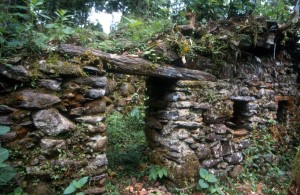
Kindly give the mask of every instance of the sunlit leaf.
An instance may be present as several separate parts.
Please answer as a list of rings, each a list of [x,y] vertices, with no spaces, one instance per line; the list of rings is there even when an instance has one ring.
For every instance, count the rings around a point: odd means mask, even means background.
[[[209,187],[209,184],[202,179],[201,178],[198,182],[199,186],[203,189],[205,189]]]

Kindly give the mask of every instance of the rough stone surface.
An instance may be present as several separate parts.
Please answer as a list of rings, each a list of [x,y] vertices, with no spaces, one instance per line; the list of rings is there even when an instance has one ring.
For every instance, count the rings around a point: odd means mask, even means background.
[[[232,96],[230,99],[234,101],[247,101],[245,102],[255,101],[256,100],[255,97],[251,96]]]
[[[66,144],[64,140],[59,140],[49,139],[45,138],[40,141],[40,145],[43,150],[43,153],[49,155],[50,155],[58,149],[66,149]]]
[[[76,126],[71,122],[63,116],[56,110],[51,108],[52,109],[43,110],[39,111],[33,115],[33,121],[36,128],[44,132],[48,135],[55,135],[65,132],[71,131],[71,130],[76,128]]]
[[[38,81],[38,85],[41,87],[43,87],[47,89],[55,91],[59,91],[61,90],[61,86],[62,82],[56,80],[48,79],[42,79]]]
[[[86,94],[86,96],[90,98],[95,99],[102,97],[105,95],[105,89],[89,89]]]
[[[107,144],[107,137],[105,136],[97,135],[95,136],[90,138],[90,141],[92,141],[86,144],[92,148],[94,152],[98,152],[105,148]]]
[[[226,161],[227,162],[230,164],[237,164],[242,162],[243,160],[243,154],[240,152],[236,152],[238,153],[235,153],[231,155],[224,157],[224,158]]]
[[[15,81],[29,82],[30,80],[31,74],[24,68],[25,67],[20,65],[14,66],[8,66],[10,67],[0,64],[0,74],[10,79],[17,80]]]
[[[85,85],[97,88],[98,87],[105,87],[107,83],[107,79],[106,77],[102,77],[92,76],[90,77],[81,77],[77,79],[73,80],[78,84]]]
[[[84,111],[85,109],[84,113],[88,115],[93,115],[97,114],[104,113],[106,109],[106,102],[102,100],[97,100],[95,101],[89,102],[84,105]]]
[[[95,116],[84,116],[76,118],[75,117],[75,121],[79,122],[92,124],[96,125],[97,123],[101,122],[106,118],[103,116],[93,115]]]
[[[48,74],[55,74],[71,76],[81,76],[82,74],[82,70],[80,66],[76,64],[74,64],[58,61],[54,63],[48,63],[44,60],[41,60],[39,63],[40,67],[39,68],[40,70]]]
[[[45,108],[53,105],[61,101],[57,96],[49,94],[42,93],[40,92],[36,92],[32,90],[23,90],[25,91],[18,92],[15,97],[18,107],[27,108]]]

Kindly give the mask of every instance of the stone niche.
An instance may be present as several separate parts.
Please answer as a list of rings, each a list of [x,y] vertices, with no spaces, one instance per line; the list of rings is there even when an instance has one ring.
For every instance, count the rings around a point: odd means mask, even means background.
[[[251,134],[254,129],[259,131],[263,128],[268,128],[276,140],[282,139],[288,133],[283,131],[297,131],[293,122],[299,118],[298,108],[299,104],[299,93],[297,87],[297,73],[292,71],[287,74],[282,74],[276,78],[269,78],[268,69],[264,69],[265,76],[258,77],[249,73],[247,77],[223,80],[219,80],[216,82],[176,80],[153,78],[149,78],[146,82],[148,96],[146,120],[147,127],[145,133],[152,151],[149,159],[154,163],[167,168],[169,175],[169,181],[175,185],[184,186],[184,181],[196,181],[200,167],[206,168],[211,172],[220,176],[225,175],[236,176],[245,158],[243,151],[252,144]],[[286,126],[283,129],[281,123]],[[274,125],[277,120],[278,125]],[[284,67],[275,67],[279,69]]]

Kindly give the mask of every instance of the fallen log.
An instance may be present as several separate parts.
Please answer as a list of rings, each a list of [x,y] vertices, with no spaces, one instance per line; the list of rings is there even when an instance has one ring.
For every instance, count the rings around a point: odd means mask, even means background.
[[[148,76],[169,78],[185,80],[196,80],[215,81],[216,77],[215,76],[205,72],[197,70],[193,70],[184,68],[176,67],[168,65],[156,64],[142,58],[128,55],[119,55],[102,52],[98,50],[92,49],[88,49],[80,46],[76,46],[67,44],[64,44],[59,47],[59,52],[72,55],[82,55],[88,51],[102,60],[104,69],[110,72],[115,72],[119,73],[137,75]]]

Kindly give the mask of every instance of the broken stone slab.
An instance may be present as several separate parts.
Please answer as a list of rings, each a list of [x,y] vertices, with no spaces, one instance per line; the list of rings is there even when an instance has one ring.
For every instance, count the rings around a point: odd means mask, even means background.
[[[224,157],[224,160],[230,164],[231,165],[235,165],[241,163],[243,160],[243,156],[242,152],[236,152],[238,153],[234,153],[231,155]]]
[[[265,123],[266,120],[262,118],[255,116],[253,116],[248,119],[249,122],[253,122],[262,124]]]
[[[247,136],[250,132],[246,129],[236,129],[234,130],[230,130],[229,132],[235,136],[233,137],[240,137]]]
[[[179,101],[177,102],[173,102],[169,104],[169,107],[174,108],[188,108],[193,107],[194,103],[189,101]]]
[[[222,116],[211,114],[207,114],[203,115],[203,122],[207,124],[219,124],[223,123],[231,117],[227,116]]]
[[[98,87],[105,87],[107,83],[107,79],[106,77],[102,77],[93,76],[89,77],[81,77],[74,80],[73,81],[78,84],[83,85],[85,85],[97,88]]]
[[[0,64],[0,74],[10,79],[12,79],[18,81],[25,82],[29,82],[30,80],[31,75],[30,72],[25,69],[26,68],[20,65],[14,66],[8,66]]]
[[[45,73],[50,74],[54,74],[70,76],[83,76],[83,72],[81,66],[76,64],[72,64],[65,62],[58,61],[55,63],[47,63],[47,61],[45,60],[41,60],[39,63],[40,66],[39,69],[40,70]]]
[[[97,99],[104,96],[106,92],[106,90],[104,89],[90,89],[86,92],[85,96],[89,98],[96,99]]]
[[[189,114],[189,110],[187,109],[180,109],[176,110],[164,111],[159,111],[157,112],[157,116],[159,119],[172,120],[186,120],[186,119]]]
[[[87,143],[87,144],[93,151],[94,152],[99,152],[101,151],[106,147],[107,143],[107,137],[105,136],[97,135],[89,138],[90,142]]]
[[[56,109],[50,108],[50,109],[38,111],[37,113],[33,114],[33,122],[36,128],[39,130],[43,131],[45,134],[50,135],[57,135],[64,132],[68,132],[76,128],[76,125],[71,122],[66,118],[59,113]]]
[[[235,148],[238,150],[246,149],[247,148],[251,145],[251,141],[247,139],[245,140],[241,140],[240,143],[237,144]]]
[[[196,128],[203,127],[203,124],[198,122],[188,121],[174,121],[173,124],[178,127],[183,127],[192,128]]]
[[[199,160],[203,160],[209,158],[211,155],[211,149],[210,149],[208,144],[197,144],[198,147],[197,148],[195,152],[196,155]]]
[[[42,150],[44,154],[48,155],[52,155],[57,149],[66,149],[66,142],[63,140],[59,140],[51,139],[43,138],[45,139],[41,139],[40,143],[40,147],[44,150]]]
[[[104,113],[106,110],[106,102],[102,100],[97,100],[89,102],[84,105],[84,114],[89,115],[93,115],[101,113]]]
[[[89,169],[94,170],[98,169],[99,168],[107,165],[108,164],[108,160],[107,159],[106,154],[99,154],[92,160],[90,160],[88,167]]]
[[[257,99],[253,96],[232,96],[229,98],[233,101],[244,101],[247,102],[254,101]]]
[[[211,168],[215,167],[224,160],[221,158],[217,158],[219,159],[214,159],[204,160],[201,165],[202,165],[203,168]]]
[[[74,108],[70,110],[70,115],[77,116],[82,116],[84,112],[84,108],[82,107],[76,107],[78,108]]]
[[[271,111],[277,111],[278,107],[278,103],[277,103],[273,101],[272,101],[270,102],[269,102],[263,105],[263,107],[269,109]]]
[[[260,107],[259,106],[257,103],[249,102],[248,104],[247,102],[246,109],[249,110],[255,110]]]
[[[59,91],[61,90],[61,86],[62,82],[56,80],[46,79],[42,79],[38,81],[38,85],[41,87],[43,87],[47,89],[55,91]]]
[[[88,74],[92,74],[97,76],[102,75],[103,75],[107,72],[105,70],[97,68],[98,67],[90,66],[84,66],[83,69],[84,72]]]
[[[217,124],[209,126],[211,127],[212,132],[219,134],[224,134],[231,129],[227,128],[229,127],[225,127],[227,126],[223,124]]]
[[[218,141],[220,140],[224,141],[228,140],[226,136],[227,135],[220,134],[210,133],[206,136],[206,140],[210,142]]]
[[[59,98],[56,96],[51,94],[47,94],[30,90],[22,90],[24,91],[17,92],[15,96],[15,100],[18,107],[27,108],[37,108],[39,109],[48,107],[60,102],[61,102],[60,98]]]
[[[76,118],[75,117],[75,121],[84,123],[95,124],[95,125],[99,123],[100,122],[102,122],[105,118],[105,116],[97,115],[95,116],[84,116]]]
[[[193,108],[198,109],[208,110],[208,109],[212,107],[212,105],[208,103],[196,103],[196,101],[193,105]]]
[[[232,141],[224,141],[226,142],[222,142],[222,152],[221,156],[225,156],[233,153],[233,146],[231,142]]]

